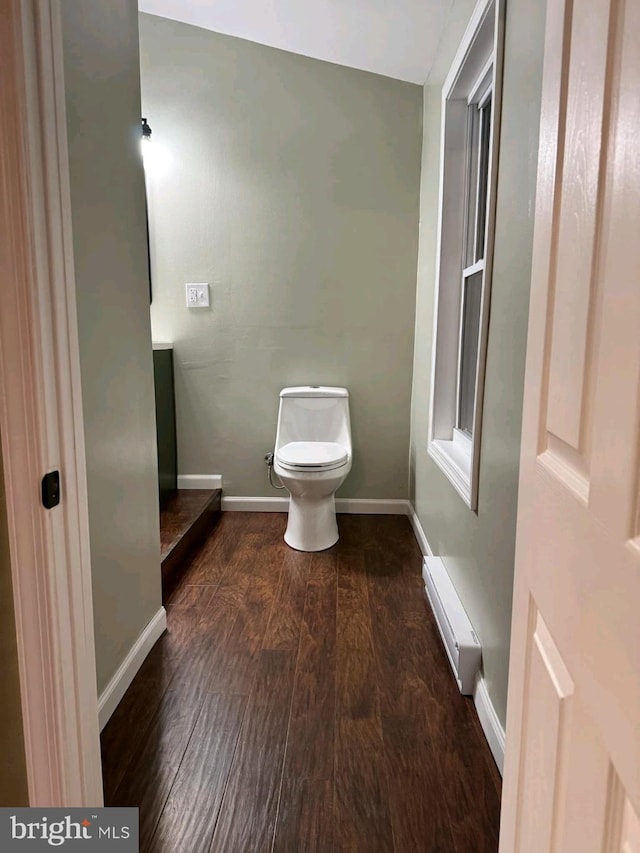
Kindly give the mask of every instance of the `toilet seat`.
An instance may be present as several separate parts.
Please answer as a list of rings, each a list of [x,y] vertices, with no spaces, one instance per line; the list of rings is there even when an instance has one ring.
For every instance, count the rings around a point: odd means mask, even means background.
[[[349,455],[347,450],[342,445],[332,442],[297,441],[286,444],[277,451],[276,458],[279,464],[285,469],[303,471],[326,471],[341,467],[348,461]]]

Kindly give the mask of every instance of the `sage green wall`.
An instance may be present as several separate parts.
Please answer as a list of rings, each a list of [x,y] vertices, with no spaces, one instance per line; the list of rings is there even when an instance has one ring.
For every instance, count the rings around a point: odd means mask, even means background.
[[[2,700],[0,704],[0,807],[28,806],[28,793],[18,665],[16,633],[7,522],[7,511],[2,460],[2,452],[0,446],[0,654],[2,662]]]
[[[455,25],[446,33],[435,69],[424,90],[424,142],[422,162],[421,218],[412,414],[411,457],[411,493],[418,514],[434,553],[441,556],[483,645],[484,679],[500,721],[505,724],[521,421],[537,161],[544,16],[543,4],[530,0],[509,0],[507,7],[504,78],[494,262],[486,374],[477,515],[471,512],[427,453],[439,172],[441,86],[474,5],[468,2],[467,15],[459,14]],[[463,3],[456,3],[458,12],[465,11]]]
[[[143,13],[140,17],[143,110],[153,130],[153,143],[166,150],[171,160],[163,174],[149,170],[153,292],[152,323],[155,339],[174,341],[180,473],[221,473],[225,494],[254,496],[275,494],[268,485],[263,457],[274,445],[279,390],[286,385],[309,384],[345,385],[350,391],[355,463],[340,495],[365,498],[408,498],[408,457],[419,205],[422,89],[418,86],[315,60]],[[212,310],[186,309],[184,282],[210,282]]]
[[[135,0],[76,0],[62,4],[65,85],[69,147],[73,235],[87,467],[98,690],[102,691],[150,619],[161,605],[158,502],[153,372],[150,326],[143,179],[140,154],[140,95],[137,5]]]

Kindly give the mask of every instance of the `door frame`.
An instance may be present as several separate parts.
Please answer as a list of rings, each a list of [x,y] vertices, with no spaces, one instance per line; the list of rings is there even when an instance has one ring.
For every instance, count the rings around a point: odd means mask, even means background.
[[[83,419],[73,257],[61,22],[59,0],[7,0],[0,14],[0,115],[0,228],[6,237],[0,246],[0,419],[29,803],[33,806],[101,806],[102,790]],[[57,469],[61,472],[61,505],[47,511],[41,503],[40,484],[44,473]]]

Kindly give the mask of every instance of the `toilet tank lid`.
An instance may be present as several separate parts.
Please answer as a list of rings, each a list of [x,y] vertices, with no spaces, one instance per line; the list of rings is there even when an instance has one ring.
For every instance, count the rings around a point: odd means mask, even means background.
[[[347,388],[323,386],[299,386],[281,389],[280,398],[288,398],[292,397],[297,398],[327,397],[331,398],[338,397],[348,397],[349,395]]]

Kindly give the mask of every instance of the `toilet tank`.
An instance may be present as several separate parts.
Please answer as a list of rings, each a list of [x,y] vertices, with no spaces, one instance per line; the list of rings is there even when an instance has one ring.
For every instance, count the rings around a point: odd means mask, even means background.
[[[275,450],[290,442],[297,441],[316,441],[335,442],[345,447],[351,456],[351,438],[349,408],[349,395],[347,389],[323,386],[299,386],[281,390]]]

